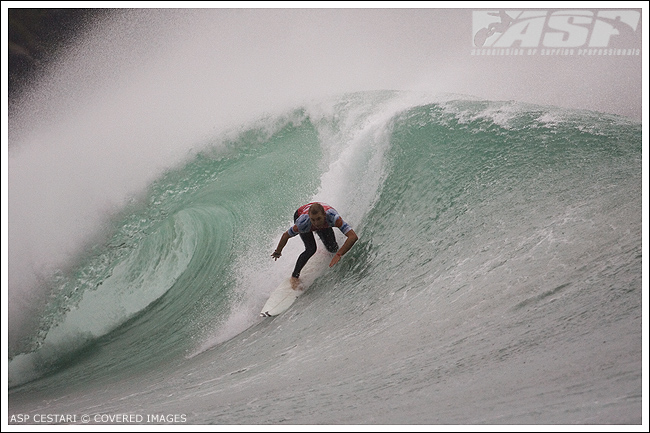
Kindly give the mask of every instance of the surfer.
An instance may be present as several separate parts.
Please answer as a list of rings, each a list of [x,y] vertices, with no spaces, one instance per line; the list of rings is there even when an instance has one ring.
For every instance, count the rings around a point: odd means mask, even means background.
[[[299,286],[299,279],[301,270],[316,251],[317,247],[313,233],[315,231],[323,242],[327,250],[331,253],[336,253],[329,264],[330,267],[334,266],[341,258],[354,244],[359,239],[354,231],[341,217],[335,209],[324,203],[313,202],[302,206],[295,211],[294,218],[294,225],[283,233],[276,249],[271,256],[276,260],[282,256],[281,252],[290,238],[299,234],[305,245],[305,250],[298,258],[290,280],[294,289]],[[340,249],[334,235],[333,227],[337,227],[347,238]]]

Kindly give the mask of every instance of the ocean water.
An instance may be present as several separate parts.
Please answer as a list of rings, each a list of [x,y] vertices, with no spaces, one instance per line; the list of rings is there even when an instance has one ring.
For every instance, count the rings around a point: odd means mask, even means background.
[[[642,423],[642,124],[616,115],[506,101],[490,101],[459,95],[436,96],[390,91],[348,93],[316,101],[207,138],[193,156],[153,180],[142,195],[114,215],[106,238],[74,258],[73,264],[46,281],[50,295],[33,319],[35,331],[9,342],[9,424],[58,423],[228,424],[232,425],[637,424]],[[257,316],[276,284],[289,275],[302,246],[298,237],[290,240],[280,261],[269,257],[297,207],[315,199],[334,206],[359,235],[359,241],[338,265],[324,272],[288,311],[274,319]]]

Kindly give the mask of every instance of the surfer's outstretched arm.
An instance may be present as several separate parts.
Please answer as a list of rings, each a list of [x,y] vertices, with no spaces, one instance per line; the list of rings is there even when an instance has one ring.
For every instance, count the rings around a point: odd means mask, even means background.
[[[289,232],[284,232],[280,240],[276,249],[271,256],[272,257],[276,260],[281,257],[281,253],[283,249],[287,243],[290,237],[288,233]]]
[[[354,230],[351,229],[344,234],[347,236],[347,239],[332,259],[329,266],[331,267],[338,263],[342,256],[348,251],[349,251],[354,244],[359,239]]]

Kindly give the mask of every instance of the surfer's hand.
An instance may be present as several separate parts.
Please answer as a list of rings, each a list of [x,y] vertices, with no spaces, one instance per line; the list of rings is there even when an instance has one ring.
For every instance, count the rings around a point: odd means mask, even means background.
[[[271,256],[272,257],[277,261],[277,259],[281,257],[281,253],[276,250]]]
[[[333,267],[334,265],[338,263],[341,258],[341,255],[337,254],[335,254],[331,261],[329,265],[329,267]]]

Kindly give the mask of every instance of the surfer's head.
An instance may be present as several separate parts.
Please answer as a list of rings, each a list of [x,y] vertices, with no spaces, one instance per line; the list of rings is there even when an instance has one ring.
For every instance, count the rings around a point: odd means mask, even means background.
[[[308,213],[311,223],[314,227],[321,227],[325,226],[326,218],[325,210],[323,206],[319,203],[315,203],[310,206]]]

